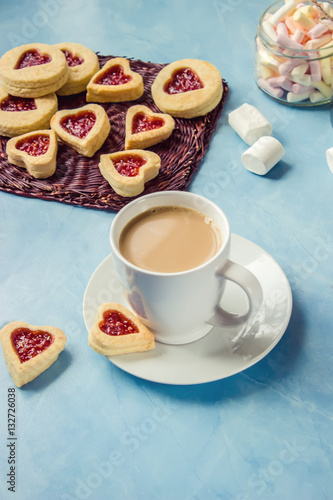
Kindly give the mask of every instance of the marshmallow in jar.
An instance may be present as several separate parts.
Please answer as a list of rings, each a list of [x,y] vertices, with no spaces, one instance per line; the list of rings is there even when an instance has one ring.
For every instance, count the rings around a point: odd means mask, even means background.
[[[256,39],[255,76],[258,87],[271,97],[283,103],[301,106],[309,106],[325,104],[330,102],[332,93],[333,47],[333,1],[327,1],[315,3],[310,1],[298,2],[291,0],[277,2],[269,7],[261,16]]]

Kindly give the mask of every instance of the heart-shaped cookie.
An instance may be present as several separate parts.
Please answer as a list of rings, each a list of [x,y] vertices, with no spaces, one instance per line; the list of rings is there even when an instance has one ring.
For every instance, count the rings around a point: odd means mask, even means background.
[[[66,336],[63,331],[57,328],[49,326],[36,326],[20,321],[16,321],[8,324],[0,330],[0,341],[2,345],[3,353],[7,366],[8,370],[11,375],[16,386],[19,387],[33,380],[44,371],[51,366],[58,357],[59,353],[64,349],[66,342]]]
[[[53,175],[56,169],[56,160],[58,145],[56,135],[53,130],[39,130],[18,136],[11,139],[7,142],[6,150],[10,163],[27,169],[32,176],[38,179],[44,179]]]
[[[92,77],[99,69],[99,63],[97,54],[83,45],[76,43],[60,43],[53,46],[62,51],[65,55],[69,71],[68,79],[64,85],[57,91],[57,95],[73,95],[85,91],[88,83]]]
[[[88,344],[97,352],[103,355],[110,356],[136,352],[141,352],[153,349],[155,346],[154,336],[139,320],[134,314],[122,305],[115,303],[107,303],[101,305],[98,309],[93,326],[88,337]]]
[[[175,125],[174,119],[169,115],[161,113],[153,113],[147,106],[141,105],[136,105],[129,108],[126,115],[126,125],[125,148],[126,150],[133,149],[145,149],[167,139],[173,132]]]
[[[183,59],[172,63],[164,67],[159,73],[153,83],[151,89],[153,99],[158,108],[164,112],[176,117],[187,118],[192,118],[205,115],[217,106],[222,97],[223,91],[222,78],[220,72],[215,66],[208,62],[194,59]]]
[[[32,43],[19,46],[10,50],[3,55],[0,60],[0,73],[1,87],[7,92],[12,95],[22,97],[40,97],[55,92],[62,87],[67,80],[69,72],[65,56],[61,50],[56,47],[40,43]]]
[[[35,130],[44,129],[48,129],[50,125],[50,120],[58,108],[58,101],[55,93],[50,94],[39,98],[26,98],[13,96],[0,88],[0,135],[12,137],[26,133]]]
[[[55,113],[51,120],[51,127],[55,132],[61,141],[81,154],[88,157],[92,157],[105,141],[110,131],[110,123],[107,114],[102,106],[95,104],[88,104],[88,105],[70,110],[62,110]]]
[[[130,64],[128,60],[124,58],[112,58],[93,76],[87,86],[87,93],[86,98],[87,102],[117,102],[132,101],[141,97],[144,91],[143,80],[141,76],[137,72],[133,72],[130,68]]]
[[[51,62],[52,58],[50,55],[46,54],[42,54],[38,49],[34,48],[33,49],[23,52],[16,64],[14,69],[20,69],[28,67],[41,65],[44,64]]]
[[[154,178],[158,175],[161,164],[160,156],[152,152],[139,149],[135,149],[126,152],[122,151],[110,154],[104,154],[100,156],[99,168],[103,176],[118,195],[125,197],[132,197],[144,192],[145,183]]]

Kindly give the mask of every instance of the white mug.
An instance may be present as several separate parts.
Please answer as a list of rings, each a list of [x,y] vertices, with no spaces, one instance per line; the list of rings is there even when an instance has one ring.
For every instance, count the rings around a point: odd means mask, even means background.
[[[110,244],[115,269],[124,288],[124,294],[130,306],[144,324],[154,333],[156,341],[168,344],[184,344],[198,340],[208,333],[215,326],[238,325],[247,321],[257,313],[262,303],[263,296],[261,287],[256,277],[246,268],[229,260],[229,253],[231,233],[228,219],[222,210],[210,200],[194,193],[179,191],[164,191],[143,196],[134,200],[122,208],[115,217],[110,227]],[[197,210],[212,219],[219,228],[223,244],[213,257],[196,268],[180,272],[170,273],[154,272],[140,268],[125,259],[119,250],[119,240],[123,229],[133,218],[152,208],[163,206],[181,206]],[[239,285],[247,294],[249,307],[245,314],[232,314],[222,309],[220,303],[227,279]]]

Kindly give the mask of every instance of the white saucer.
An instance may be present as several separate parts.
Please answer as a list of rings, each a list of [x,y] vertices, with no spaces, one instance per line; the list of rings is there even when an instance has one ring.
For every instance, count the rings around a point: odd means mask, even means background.
[[[136,353],[110,357],[112,363],[126,372],[146,380],[173,385],[187,385],[205,383],[222,379],[238,373],[257,363],[269,353],[282,337],[288,325],[292,309],[292,296],[289,283],[283,271],[274,259],[262,249],[253,243],[239,236],[232,234],[230,259],[248,268],[256,275],[263,289],[264,301],[262,308],[253,320],[244,326],[229,328],[221,328],[215,327],[202,339],[192,343],[178,346],[162,344],[157,342],[154,350],[143,353]],[[83,314],[87,330],[90,331],[99,305],[108,302],[116,302],[129,307],[123,295],[121,286],[114,273],[112,257],[108,256],[97,268],[88,282],[83,301]],[[243,300],[242,291],[228,281],[222,305],[230,311],[235,311]]]

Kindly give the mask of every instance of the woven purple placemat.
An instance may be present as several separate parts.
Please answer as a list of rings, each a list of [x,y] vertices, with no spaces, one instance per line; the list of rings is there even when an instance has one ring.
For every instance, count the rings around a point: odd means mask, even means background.
[[[98,165],[100,155],[124,150],[126,113],[129,107],[138,104],[145,105],[155,112],[160,112],[151,97],[151,86],[158,73],[167,64],[159,64],[131,59],[130,64],[132,70],[142,75],[144,83],[144,95],[139,99],[132,102],[101,104],[107,112],[111,125],[111,132],[100,150],[91,158],[86,158],[64,144],[59,144],[56,171],[52,177],[42,180],[35,179],[27,171],[8,162],[6,151],[7,138],[0,136],[0,190],[27,197],[32,197],[103,210],[118,210],[135,198],[125,198],[116,194],[101,174]],[[188,120],[175,117],[175,128],[170,138],[148,149],[160,155],[161,160],[161,168],[158,176],[146,184],[143,194],[167,190],[185,190],[207,150],[228,93],[228,84],[223,80],[223,97],[217,107],[205,116]],[[86,105],[85,92],[77,95],[58,98],[59,109],[72,109]],[[101,67],[114,56],[98,56]]]

